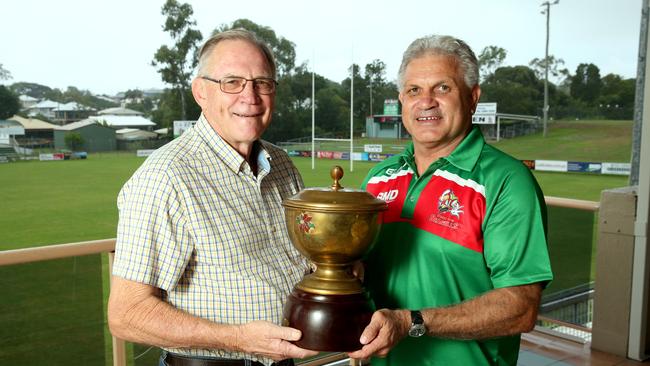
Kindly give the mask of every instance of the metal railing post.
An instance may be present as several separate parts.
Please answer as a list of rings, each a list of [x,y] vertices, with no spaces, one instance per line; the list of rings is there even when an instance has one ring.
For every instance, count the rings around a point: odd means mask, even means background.
[[[113,365],[116,366],[127,366],[126,355],[126,342],[123,340],[112,335],[112,343]],[[109,276],[109,282],[112,286],[112,269],[115,255],[114,251],[108,252]]]

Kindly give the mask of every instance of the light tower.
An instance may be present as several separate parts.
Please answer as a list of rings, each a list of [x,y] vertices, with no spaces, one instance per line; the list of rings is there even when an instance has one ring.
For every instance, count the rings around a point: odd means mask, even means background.
[[[548,80],[549,60],[548,56],[549,44],[550,22],[550,6],[554,5],[559,3],[559,0],[554,0],[553,2],[545,1],[540,5],[547,8],[540,13],[546,14],[546,39],[545,56],[544,63],[545,67],[544,90],[543,120],[543,137],[547,137],[548,110],[549,112],[548,95]]]

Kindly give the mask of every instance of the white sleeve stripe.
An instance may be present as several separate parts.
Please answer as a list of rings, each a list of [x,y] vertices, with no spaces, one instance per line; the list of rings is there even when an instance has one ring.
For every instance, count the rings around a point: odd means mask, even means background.
[[[370,179],[367,183],[368,184],[384,183],[398,178],[399,177],[408,175],[414,173],[412,169],[408,168],[409,169],[401,170],[397,171],[390,175],[384,176],[375,176]]]

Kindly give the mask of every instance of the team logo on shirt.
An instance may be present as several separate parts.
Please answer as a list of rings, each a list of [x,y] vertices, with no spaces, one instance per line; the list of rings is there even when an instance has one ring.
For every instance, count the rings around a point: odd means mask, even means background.
[[[313,217],[308,214],[304,212],[302,213],[296,217],[296,222],[298,225],[300,230],[305,233],[308,234],[312,233],[315,229],[315,225],[311,222],[312,218]]]
[[[463,213],[462,206],[458,198],[454,192],[450,189],[446,189],[438,199],[438,213],[448,213],[460,219],[460,214]]]

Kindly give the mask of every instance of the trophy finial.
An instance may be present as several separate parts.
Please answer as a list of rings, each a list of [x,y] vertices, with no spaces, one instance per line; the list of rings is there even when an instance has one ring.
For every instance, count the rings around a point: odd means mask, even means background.
[[[337,165],[333,166],[330,172],[330,176],[334,181],[331,187],[332,190],[337,191],[344,188],[340,185],[339,180],[343,177],[344,173],[343,168]]]

